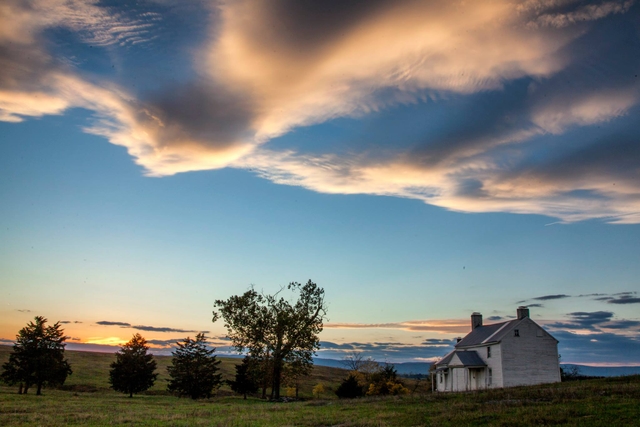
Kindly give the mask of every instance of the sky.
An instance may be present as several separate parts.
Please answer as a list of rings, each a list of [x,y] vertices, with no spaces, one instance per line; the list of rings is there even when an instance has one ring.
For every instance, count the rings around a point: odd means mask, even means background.
[[[213,303],[253,288],[272,294],[290,282],[313,281],[325,290],[328,309],[319,357],[340,358],[353,350],[387,362],[431,361],[449,352],[456,337],[469,333],[471,312],[482,312],[485,323],[510,320],[520,305],[529,306],[532,318],[558,339],[562,363],[640,366],[640,1],[492,0],[473,2],[450,0],[296,0],[172,1],[4,0],[0,9],[0,344],[11,344],[20,328],[38,315],[63,323],[70,349],[113,350],[139,332],[159,351],[169,351],[174,342],[204,330],[222,355],[230,352],[222,322],[211,323]]]

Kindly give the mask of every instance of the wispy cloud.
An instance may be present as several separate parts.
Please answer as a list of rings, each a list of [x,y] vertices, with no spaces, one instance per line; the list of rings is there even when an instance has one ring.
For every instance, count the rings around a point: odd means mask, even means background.
[[[113,321],[98,321],[95,325],[106,326],[118,326],[124,328],[129,328],[142,331],[151,332],[157,332],[166,333],[170,332],[185,333],[209,333],[209,331],[186,330],[184,329],[161,326],[135,325],[127,322]]]
[[[633,296],[629,295],[623,295],[616,298],[611,298],[607,300],[607,303],[614,304],[636,304],[640,303],[640,298],[638,297]]]
[[[135,329],[143,331],[160,332],[169,332],[192,333],[209,333],[209,331],[203,331],[189,330],[179,329],[167,327],[159,327],[139,325],[131,326],[134,330]]]
[[[466,333],[469,329],[468,321],[456,320],[411,320],[413,321],[396,322],[372,324],[362,323],[325,323],[323,328],[332,329],[330,328],[345,329],[395,329],[409,331],[426,331],[442,333]]]
[[[131,327],[131,324],[126,322],[112,321],[100,321],[96,322],[97,325],[106,326],[116,326],[127,327]]]
[[[16,0],[7,1],[0,12],[0,120],[17,122],[78,107],[93,111],[94,119],[84,129],[123,147],[150,176],[165,176],[183,172],[229,167],[244,168],[274,182],[332,194],[370,194],[412,198],[455,211],[531,213],[551,216],[566,222],[597,218],[613,223],[640,223],[637,126],[627,119],[637,113],[640,96],[640,81],[635,77],[640,61],[634,50],[632,15],[639,9],[635,1],[603,1],[587,5],[569,1],[415,2],[410,0],[357,2],[325,1],[320,11],[316,3],[282,0],[269,5],[257,0],[224,1],[213,14],[209,4],[196,3],[210,20],[198,45],[194,47],[190,76],[138,93],[56,55],[48,37],[58,28],[74,35],[72,42],[104,50],[115,57],[155,38],[163,15],[152,9],[106,6],[96,1],[36,1],[32,6]],[[283,150],[277,139],[298,129],[339,119],[385,118],[394,109],[412,107],[419,123],[435,121],[439,124],[407,139],[399,127],[379,150],[376,145],[347,147],[344,153],[325,147],[313,153],[301,141]],[[577,131],[598,126],[608,129],[588,135]],[[447,118],[436,120],[433,106]]]

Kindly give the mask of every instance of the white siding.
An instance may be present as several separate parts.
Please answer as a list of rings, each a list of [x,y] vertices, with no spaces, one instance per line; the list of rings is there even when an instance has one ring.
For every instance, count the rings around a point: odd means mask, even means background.
[[[526,318],[515,326],[513,330],[502,339],[502,364],[503,386],[508,387],[512,386],[559,382],[560,376],[557,346],[557,342],[547,332],[539,333],[542,328],[530,319]],[[519,336],[515,336],[514,330],[518,330]]]
[[[484,355],[483,359],[487,363],[488,367],[492,369],[492,382],[487,388],[503,388],[502,359],[502,347],[500,343],[498,344],[491,345],[491,358],[486,358],[486,349],[484,349]],[[482,351],[478,349],[478,353],[482,355]]]

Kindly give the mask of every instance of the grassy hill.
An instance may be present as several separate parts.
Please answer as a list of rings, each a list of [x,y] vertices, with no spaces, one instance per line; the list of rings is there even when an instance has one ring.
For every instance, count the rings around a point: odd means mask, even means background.
[[[640,417],[640,375],[477,392],[450,394],[425,392],[426,387],[414,394],[400,397],[366,398],[349,401],[337,400],[332,392],[327,392],[322,398],[290,403],[275,403],[254,399],[243,400],[224,390],[219,396],[208,400],[179,399],[163,392],[166,382],[162,381],[149,393],[129,397],[108,389],[107,373],[114,354],[68,351],[68,358],[74,370],[66,385],[67,390],[44,390],[44,396],[18,395],[15,387],[0,386],[0,426],[130,425],[179,426],[372,426],[466,426],[474,425],[509,426],[519,425],[628,426],[638,425]],[[335,387],[346,373],[337,368],[317,367],[303,386],[303,395],[310,396],[311,387],[321,381],[329,387]],[[239,359],[222,359],[222,370],[228,377]],[[166,368],[170,357],[158,357],[162,378],[166,379]],[[7,359],[11,347],[0,347],[0,363]]]
[[[73,374],[67,378],[63,389],[70,391],[102,391],[109,390],[109,384],[108,380],[110,365],[115,359],[115,355],[111,353],[88,352],[67,350],[65,354],[73,370]],[[299,392],[302,397],[311,397],[313,387],[321,381],[328,392],[334,390],[346,375],[346,371],[338,368],[321,366],[314,366],[311,376],[303,378],[300,382]],[[157,362],[159,375],[155,385],[145,394],[166,394],[166,388],[169,377],[166,367],[171,364],[171,356],[153,356]],[[224,379],[233,379],[235,375],[235,365],[241,362],[241,358],[218,358],[222,362],[219,366]],[[0,365],[8,360],[12,347],[8,346],[0,346]],[[231,394],[230,388],[223,386],[218,394]]]

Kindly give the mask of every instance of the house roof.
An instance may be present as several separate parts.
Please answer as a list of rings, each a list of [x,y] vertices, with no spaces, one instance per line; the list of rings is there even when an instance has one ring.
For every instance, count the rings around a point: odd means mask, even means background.
[[[485,362],[481,358],[476,351],[456,351],[454,350],[448,354],[441,360],[436,363],[436,368],[443,369],[449,365],[454,357],[457,356],[463,366],[468,367],[487,366]],[[459,364],[454,366],[460,366]]]
[[[456,344],[456,348],[479,345],[487,343],[499,342],[510,329],[513,326],[521,321],[521,319],[516,319],[514,320],[488,325],[479,326],[474,329],[466,336],[462,340]]]

